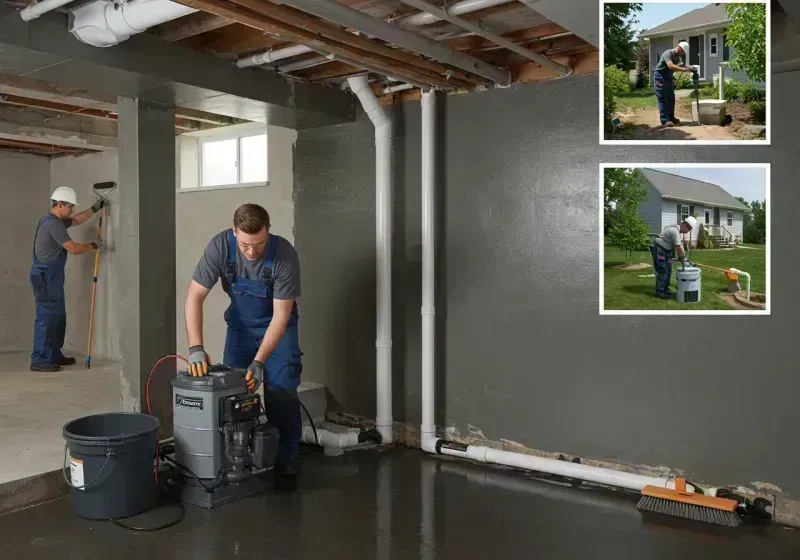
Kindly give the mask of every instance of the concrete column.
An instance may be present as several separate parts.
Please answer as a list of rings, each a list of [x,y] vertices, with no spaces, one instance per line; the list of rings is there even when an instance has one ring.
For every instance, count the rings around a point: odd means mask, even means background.
[[[118,100],[118,136],[120,221],[118,259],[120,264],[121,350],[122,357],[121,380],[122,411],[136,411],[145,410],[144,393],[149,370],[157,359],[176,350],[176,300],[175,187],[176,173],[174,107],[123,97]],[[154,411],[161,419],[168,418],[170,399],[168,379],[160,379],[151,388],[151,402]]]

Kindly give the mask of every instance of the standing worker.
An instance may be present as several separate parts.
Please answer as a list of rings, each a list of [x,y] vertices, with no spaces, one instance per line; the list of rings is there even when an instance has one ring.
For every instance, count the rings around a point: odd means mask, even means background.
[[[694,217],[688,216],[681,224],[665,228],[654,240],[650,248],[656,275],[656,296],[665,299],[671,298],[672,293],[669,289],[669,285],[672,274],[672,264],[676,261],[675,254],[677,249],[678,259],[685,267],[688,262],[681,240],[681,234],[689,233],[695,228],[697,223]]]
[[[264,407],[269,421],[278,429],[280,436],[274,471],[284,481],[294,481],[295,461],[302,433],[302,425],[299,402],[280,390],[269,390],[272,383],[296,397],[302,371],[301,352],[298,340],[298,312],[295,300],[300,296],[300,270],[298,257],[294,248],[286,239],[269,233],[271,221],[266,210],[257,204],[244,204],[234,212],[232,229],[226,229],[212,238],[196,268],[188,290],[185,305],[185,318],[189,347],[189,373],[194,376],[206,375],[211,361],[203,346],[203,303],[219,278],[230,299],[230,305],[224,315],[227,325],[223,363],[228,366],[246,369],[246,383],[251,392],[255,392],[266,377]]]
[[[655,92],[658,103],[660,121],[662,125],[670,127],[680,122],[675,116],[675,97],[673,75],[675,71],[695,72],[691,66],[685,66],[681,57],[685,56],[689,49],[689,44],[682,40],[676,48],[666,50],[661,56],[654,71],[654,80]]]
[[[51,211],[38,222],[34,240],[33,261],[30,273],[36,307],[34,335],[34,346],[31,358],[30,371],[56,372],[63,366],[76,364],[75,358],[65,356],[62,352],[66,326],[66,314],[64,288],[67,254],[82,254],[99,249],[102,245],[102,239],[98,238],[90,244],[74,243],[66,229],[82,224],[105,206],[104,198],[98,199],[91,208],[72,216],[77,201],[75,190],[61,185],[51,195]]]

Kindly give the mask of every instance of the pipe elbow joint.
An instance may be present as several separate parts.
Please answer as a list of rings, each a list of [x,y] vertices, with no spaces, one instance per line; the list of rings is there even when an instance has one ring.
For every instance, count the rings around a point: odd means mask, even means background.
[[[437,443],[439,440],[434,433],[422,432],[420,442],[420,448],[424,451],[428,453],[435,454],[437,453]]]

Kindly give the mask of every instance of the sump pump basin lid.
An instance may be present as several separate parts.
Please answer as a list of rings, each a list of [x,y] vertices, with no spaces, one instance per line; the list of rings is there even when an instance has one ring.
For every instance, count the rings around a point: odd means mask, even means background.
[[[246,386],[245,381],[246,370],[241,368],[237,368],[221,365],[214,365],[209,368],[209,373],[201,377],[196,377],[192,376],[186,371],[178,371],[172,382],[173,387],[183,389],[211,392]]]

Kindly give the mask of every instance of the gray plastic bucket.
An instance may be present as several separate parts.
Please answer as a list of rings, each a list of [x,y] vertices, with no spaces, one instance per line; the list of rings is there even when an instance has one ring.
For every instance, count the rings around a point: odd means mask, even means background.
[[[154,470],[160,424],[156,418],[145,414],[131,413],[108,413],[89,416],[70,421],[63,428],[63,436],[66,441],[63,471],[65,480],[71,488],[72,510],[81,517],[88,519],[119,519],[139,514],[157,506],[157,487]]]

